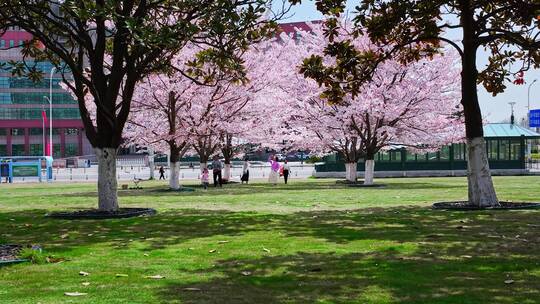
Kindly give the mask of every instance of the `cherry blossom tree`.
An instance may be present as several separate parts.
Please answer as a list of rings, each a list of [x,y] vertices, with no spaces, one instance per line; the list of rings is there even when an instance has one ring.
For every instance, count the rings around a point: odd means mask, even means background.
[[[317,83],[298,74],[288,78],[281,88],[283,92],[279,99],[283,120],[272,126],[278,142],[285,141],[298,148],[318,151],[322,153],[335,152],[342,154],[346,163],[346,180],[353,182],[357,179],[357,162],[361,159],[365,160],[366,169],[364,184],[373,184],[374,160],[376,153],[394,144],[402,144],[416,150],[424,150],[435,149],[463,137],[463,129],[456,114],[460,111],[459,102],[459,86],[453,80],[460,75],[456,64],[457,58],[452,52],[412,63],[406,67],[395,61],[388,61],[381,65],[370,82],[365,83],[356,97],[349,95],[343,97],[343,102],[338,105],[329,103]],[[311,53],[323,55],[324,49],[328,43],[320,26],[313,24],[311,33],[300,32],[299,50],[294,54]],[[368,38],[360,37],[352,41],[359,48],[371,47]]]

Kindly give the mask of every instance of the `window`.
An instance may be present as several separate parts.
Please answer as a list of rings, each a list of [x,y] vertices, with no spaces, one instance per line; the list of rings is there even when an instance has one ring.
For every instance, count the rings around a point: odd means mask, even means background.
[[[79,133],[77,128],[66,128],[65,130],[65,134],[68,135],[78,135]]]
[[[427,160],[431,162],[437,162],[439,160],[438,155],[438,153],[436,152],[429,152],[431,153],[427,153]]]
[[[465,148],[466,150],[465,144],[461,143],[459,144],[453,144],[454,156],[454,160],[465,160]]]
[[[491,160],[497,160],[498,158],[498,141],[496,140],[487,140],[486,142],[488,155],[488,159]]]
[[[43,145],[41,144],[30,144],[29,155],[32,156],[38,156],[43,155]]]
[[[380,152],[378,153],[379,155],[379,161],[386,162],[390,161],[390,154],[387,152]]]
[[[510,159],[513,160],[519,160],[521,155],[521,147],[520,140],[511,140],[511,146],[510,153],[511,151]]]
[[[416,160],[416,154],[414,153],[410,153],[412,152],[407,151],[406,156],[406,161],[409,162],[415,162]]]
[[[42,109],[38,108],[0,108],[0,119],[20,119],[22,120],[27,119],[31,119],[35,120],[37,119],[41,120],[42,116]],[[53,119],[80,119],[79,109],[77,108],[54,108],[53,111]],[[49,119],[50,116],[46,108],[47,116]]]
[[[0,48],[5,49],[6,47],[6,41],[4,40],[0,40]]]
[[[43,129],[41,128],[30,128],[30,135],[42,135],[43,133]]]
[[[510,158],[510,151],[509,140],[499,140],[499,160],[509,160]]]
[[[441,161],[449,161],[450,157],[450,147],[448,146],[443,146],[439,152],[439,157]]]
[[[13,40],[9,40],[9,47],[12,48],[15,46],[15,41]]]
[[[53,157],[56,158],[61,158],[61,149],[60,144],[53,144]]]
[[[393,162],[401,162],[401,150],[393,150],[389,152],[390,156],[390,161]]]
[[[12,156],[25,156],[25,145],[23,144],[14,144],[16,145],[12,145]]]
[[[7,135],[7,130],[3,128],[0,128],[0,136],[4,136]]]
[[[65,145],[65,156],[68,157],[76,156],[78,151],[78,145],[76,144],[70,143]]]
[[[0,144],[0,156],[7,156],[7,146],[4,144]]]
[[[27,93],[11,93],[11,102],[15,104],[49,104],[45,97],[49,97],[49,92],[36,93],[38,92],[29,92]],[[53,100],[53,104],[74,104],[77,102],[73,98],[69,93],[53,93],[52,96]],[[23,88],[24,86],[17,84],[13,84],[13,88],[19,87]]]
[[[11,131],[11,135],[14,136],[24,136],[25,134],[24,128],[12,128]]]

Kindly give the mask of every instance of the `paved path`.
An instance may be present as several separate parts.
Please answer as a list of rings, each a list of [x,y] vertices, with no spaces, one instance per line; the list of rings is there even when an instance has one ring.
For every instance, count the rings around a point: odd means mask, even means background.
[[[73,182],[96,181],[98,176],[97,165],[90,168],[76,168],[72,169],[68,168],[58,169],[54,169],[53,177],[55,181],[64,182],[75,181]],[[149,167],[139,167],[123,166],[117,168],[118,181],[129,181],[135,178],[142,179],[148,179],[150,176]],[[290,162],[291,172],[291,178],[307,178],[313,175],[314,167],[312,164],[303,164]],[[267,178],[270,170],[270,166],[266,165],[252,165],[250,169],[250,178],[255,179],[262,179]],[[199,167],[191,168],[183,166],[180,171],[180,179],[195,180],[199,178]],[[232,181],[240,181],[240,177],[242,170],[242,166],[234,166],[232,169]],[[14,183],[25,182],[37,182],[38,178],[15,178]],[[156,169],[154,173],[155,178],[159,178],[159,173]],[[166,170],[165,176],[168,178],[170,170]]]

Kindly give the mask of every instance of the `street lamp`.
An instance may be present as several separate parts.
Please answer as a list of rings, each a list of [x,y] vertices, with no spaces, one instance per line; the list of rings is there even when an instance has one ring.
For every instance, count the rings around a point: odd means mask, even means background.
[[[528,112],[530,112],[530,90],[533,85],[537,82],[537,79],[534,79],[528,87],[528,105],[527,103]]]
[[[50,134],[49,149],[51,156],[50,154],[51,158],[53,155],[53,141],[52,120],[52,110],[53,100],[52,95],[53,79],[53,75],[57,68],[53,67],[52,66],[50,73],[50,74],[49,97],[45,96],[44,97],[49,103],[50,107],[49,108],[49,118],[50,126],[49,124]]]
[[[511,123],[513,126],[514,122],[514,105],[517,103],[515,102],[508,102],[508,103],[511,107]]]

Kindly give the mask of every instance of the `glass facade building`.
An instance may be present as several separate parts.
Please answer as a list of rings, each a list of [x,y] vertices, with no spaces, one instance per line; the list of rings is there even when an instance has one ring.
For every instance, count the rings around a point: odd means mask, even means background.
[[[48,119],[52,119],[53,137],[53,157],[59,158],[93,154],[92,149],[86,138],[77,103],[70,94],[63,90],[60,86],[63,77],[59,74],[53,74],[52,79],[50,75],[53,65],[48,62],[32,63],[27,57],[27,66],[34,66],[44,74],[41,82],[35,82],[25,77],[14,77],[10,71],[5,69],[0,70],[0,156],[38,156],[44,154],[44,133],[48,143],[49,139],[49,123],[43,128],[42,110],[46,112]],[[0,39],[0,63],[6,63],[10,61],[21,61],[23,58],[20,52],[20,46],[27,40],[31,39],[31,35],[16,28],[10,28]],[[51,80],[52,84],[52,117],[48,100]]]

